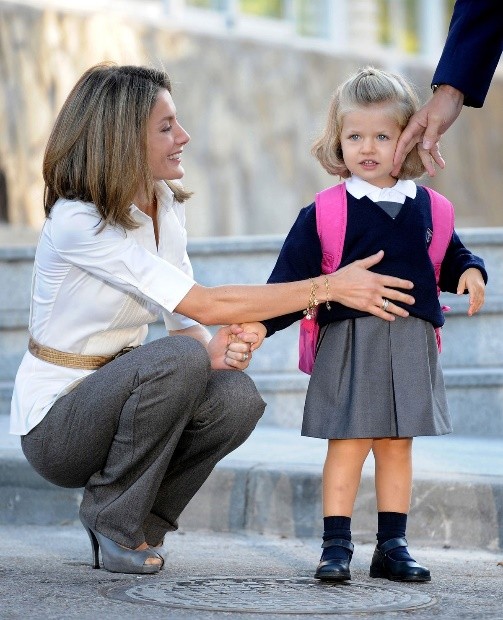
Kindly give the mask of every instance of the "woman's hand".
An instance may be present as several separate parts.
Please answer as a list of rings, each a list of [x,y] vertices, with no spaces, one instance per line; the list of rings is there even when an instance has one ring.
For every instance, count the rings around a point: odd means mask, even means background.
[[[457,289],[457,294],[461,295],[468,291],[469,295],[469,301],[468,316],[471,316],[481,309],[485,300],[485,284],[481,272],[475,268],[469,268],[461,275]]]
[[[206,325],[227,324],[261,321],[306,309],[312,300],[314,277],[308,280],[260,285],[225,285],[210,287],[194,284],[182,300],[176,307],[175,311]],[[329,291],[325,291],[330,301],[336,301],[353,308],[362,310],[389,320],[393,320],[393,315],[408,316],[407,312],[391,302],[398,301],[411,305],[415,302],[413,297],[395,289],[411,289],[414,285],[409,281],[394,277],[372,273],[367,270],[383,258],[383,251],[372,256],[358,261],[327,276],[329,285]],[[318,276],[316,282],[318,286],[325,287],[325,276]]]
[[[362,260],[358,260],[328,276],[331,296],[334,300],[348,307],[367,312],[389,321],[395,320],[394,315],[406,317],[410,314],[404,309],[394,304],[393,301],[398,301],[411,306],[416,302],[412,296],[396,289],[413,289],[413,283],[396,277],[376,274],[368,270],[384,257],[384,251],[379,251],[378,253]]]
[[[207,345],[207,349],[210,357],[212,369],[216,370],[223,369],[230,369],[243,370],[247,368],[252,358],[251,346],[258,341],[258,337],[256,333],[245,333],[241,326],[234,324],[228,326],[224,326],[219,329]]]

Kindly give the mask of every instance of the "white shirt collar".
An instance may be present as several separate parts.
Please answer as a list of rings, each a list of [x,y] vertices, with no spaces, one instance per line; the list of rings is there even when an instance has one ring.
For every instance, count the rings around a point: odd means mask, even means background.
[[[158,205],[162,208],[168,209],[173,206],[174,198],[174,193],[165,181],[159,181],[155,183],[155,192],[158,201]],[[132,203],[130,207],[130,212],[140,214],[139,217],[144,213],[133,203]]]
[[[390,201],[404,204],[406,197],[415,198],[417,191],[417,185],[411,180],[397,180],[396,184],[390,188],[380,188],[370,183],[353,174],[346,182],[346,189],[355,199],[360,199],[365,195],[374,202],[383,201]]]

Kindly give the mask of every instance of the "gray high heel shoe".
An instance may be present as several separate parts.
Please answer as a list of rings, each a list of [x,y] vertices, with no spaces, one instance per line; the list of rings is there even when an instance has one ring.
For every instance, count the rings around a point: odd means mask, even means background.
[[[163,561],[163,568],[165,564],[167,559],[168,553],[168,549],[164,544],[164,538],[158,546],[150,545],[149,544],[149,549],[150,549],[158,555]]]
[[[139,551],[125,548],[89,527],[81,517],[81,521],[91,541],[93,560],[93,568],[100,569],[99,554],[100,546],[103,565],[105,569],[111,572],[134,574],[151,574],[158,573],[161,569],[164,563],[164,559],[160,554],[149,548],[149,549]],[[154,559],[160,559],[161,563],[149,564],[145,564],[146,560],[151,558]]]

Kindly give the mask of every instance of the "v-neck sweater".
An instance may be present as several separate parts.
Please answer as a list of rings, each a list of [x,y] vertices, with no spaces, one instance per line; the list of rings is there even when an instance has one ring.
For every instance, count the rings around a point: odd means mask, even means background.
[[[411,280],[415,287],[409,292],[415,299],[415,305],[409,306],[397,303],[407,309],[411,315],[429,322],[435,327],[444,325],[444,317],[438,298],[434,270],[428,252],[433,229],[429,195],[422,186],[418,186],[416,198],[407,197],[397,216],[393,219],[381,207],[366,196],[358,199],[347,192],[347,226],[340,268],[384,249],[384,258],[370,271]],[[322,250],[316,227],[316,209],[314,203],[301,210],[285,241],[268,282],[272,283],[293,281],[319,276],[321,271]],[[468,251],[454,231],[443,262],[439,282],[441,290],[456,293],[458,282],[462,273],[470,267],[478,268],[487,282],[487,277],[483,260]],[[352,309],[335,302],[331,302],[331,310],[327,310],[323,300],[323,290],[317,291],[320,302],[318,313],[318,321],[321,327],[331,322],[368,316],[368,313]],[[302,311],[264,321],[268,336],[302,318]]]

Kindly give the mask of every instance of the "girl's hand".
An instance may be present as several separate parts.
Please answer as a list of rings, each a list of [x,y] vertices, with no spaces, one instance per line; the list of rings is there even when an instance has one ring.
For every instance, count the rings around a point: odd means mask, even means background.
[[[461,295],[468,291],[469,295],[469,299],[468,316],[471,316],[481,309],[485,300],[485,284],[481,272],[475,268],[468,268],[461,276],[457,288],[457,294]]]
[[[251,333],[257,336],[256,342],[252,343],[249,350],[253,351],[257,350],[262,344],[265,338],[267,332],[265,326],[260,322],[254,322],[252,323],[243,323],[239,326],[244,330],[238,337],[240,339],[246,335]]]
[[[243,370],[247,368],[252,358],[251,347],[258,339],[257,335],[253,333],[244,334],[242,328],[238,325],[234,324],[229,326],[224,326],[219,329],[207,345],[207,349],[210,357],[212,370],[230,369]]]

